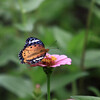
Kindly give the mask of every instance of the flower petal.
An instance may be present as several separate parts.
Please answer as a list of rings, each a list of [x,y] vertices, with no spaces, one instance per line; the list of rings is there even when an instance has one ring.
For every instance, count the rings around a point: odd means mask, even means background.
[[[61,60],[67,59],[67,56],[65,55],[59,55],[57,58],[56,62],[60,61]]]
[[[67,58],[67,64],[70,65],[71,65],[72,60],[69,58]]]
[[[51,66],[49,67],[56,67],[60,66],[60,64],[56,64]]]
[[[44,67],[47,65],[42,64],[37,65],[39,66]]]
[[[67,58],[62,59],[64,58],[58,60],[58,58],[55,65],[58,65],[56,66],[61,65],[67,65],[65,64],[71,65],[71,61],[73,61],[71,59],[66,57]]]

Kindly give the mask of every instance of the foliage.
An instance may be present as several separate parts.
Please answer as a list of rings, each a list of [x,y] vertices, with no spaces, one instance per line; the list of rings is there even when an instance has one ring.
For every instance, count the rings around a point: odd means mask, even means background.
[[[51,83],[52,100],[64,100],[70,98],[70,96],[76,100],[99,100],[99,97],[91,97],[94,96],[100,96],[100,85],[99,87],[100,81],[100,38],[100,0],[94,0],[94,5],[91,17],[90,24],[88,31],[88,37],[85,54],[84,67],[85,70],[82,69],[80,65],[84,46],[85,35],[87,27],[86,25],[88,20],[88,16],[90,9],[91,3],[93,0],[0,0],[0,89],[0,96],[2,100],[32,100],[34,97],[34,100],[40,99],[41,100],[45,100],[46,94],[46,77],[41,67],[28,68],[29,66],[24,64],[20,64],[18,57],[19,51],[24,47],[25,41],[28,37],[36,37],[42,40],[46,47],[50,49],[49,53],[54,54],[65,54],[72,59],[72,66],[63,66],[56,68],[52,76]],[[41,88],[41,94],[38,98],[34,94],[36,84],[40,84]],[[78,94],[83,95],[88,95],[90,96],[72,96]],[[79,86],[81,85],[81,80],[83,80],[83,86]],[[81,88],[84,89],[82,94]],[[77,91],[76,93],[73,91]]]
[[[71,98],[74,98],[76,100],[100,100],[100,98],[99,97],[87,96],[74,96]]]

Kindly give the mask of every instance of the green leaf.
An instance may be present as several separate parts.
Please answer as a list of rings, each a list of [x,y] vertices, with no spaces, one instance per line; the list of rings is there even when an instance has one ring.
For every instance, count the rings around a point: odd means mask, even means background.
[[[44,83],[45,79],[46,81],[45,73],[44,73],[42,68],[40,67],[35,67],[30,70],[26,70],[28,69],[24,70],[25,74],[27,74],[29,77],[30,75],[30,77],[33,83],[34,81],[34,84],[40,84]],[[37,77],[36,78],[36,76],[37,76]]]
[[[65,98],[69,98],[72,93],[71,93],[71,91],[66,90],[66,88],[58,88],[56,91],[53,92],[57,95],[57,97],[59,98],[59,100],[65,100]],[[60,90],[60,91],[59,91]],[[66,94],[67,94],[67,95]],[[66,99],[67,100],[67,99]]]
[[[14,32],[15,34],[16,32],[17,31],[13,28],[11,27],[13,26],[9,26],[5,27],[1,25],[0,26],[1,33],[0,34],[0,39],[1,41],[2,37],[7,36],[11,37],[9,36],[15,36]]]
[[[41,40],[42,40],[44,44],[51,46],[52,46],[56,43],[53,42],[55,42],[53,34],[52,29],[51,27],[44,27],[40,25],[39,27],[38,25],[38,32],[40,33],[39,36]]]
[[[4,66],[6,64],[10,61],[12,61],[16,63],[18,63],[19,58],[18,60],[18,54],[20,50],[24,44],[24,39],[15,37],[16,38],[11,37],[6,39],[6,43],[3,43],[3,44],[1,48],[0,61],[0,66]],[[4,36],[4,38],[5,38],[5,37]],[[9,41],[9,42],[8,43],[8,41]]]
[[[26,32],[32,32],[32,31],[34,28],[34,24],[36,20],[31,18],[32,19],[28,19],[23,25],[23,23],[21,24],[19,23],[14,25],[18,30]]]
[[[74,55],[77,54],[75,55],[80,55],[82,51],[83,47],[84,37],[84,31],[82,31],[82,32],[74,36],[70,42],[69,41],[68,47],[69,53],[73,53]]]
[[[51,91],[53,91],[60,88],[65,86],[66,85],[67,85],[77,79],[84,76],[88,75],[88,73],[86,72],[79,72],[75,73],[65,74],[61,75],[53,76],[51,80]],[[45,94],[46,92],[46,88],[45,90],[46,86],[46,82],[42,87],[42,90]]]
[[[100,8],[95,6],[93,11],[96,16],[100,19]],[[98,2],[99,4],[100,2],[99,0],[97,0]]]
[[[24,13],[30,12],[37,9],[44,0],[20,0],[19,4],[16,4],[16,8],[19,10],[21,10],[20,6],[19,6],[21,2],[22,9]]]
[[[100,44],[100,37],[98,35],[92,34],[90,40],[93,42]]]
[[[66,8],[71,6],[72,4],[73,6],[74,0],[45,0],[41,6],[40,6],[38,10],[37,15],[38,18],[48,22],[54,19],[58,21],[59,20],[61,20],[59,18],[62,14],[63,10],[64,12],[65,6]],[[58,17],[58,20],[57,19]]]
[[[0,75],[0,86],[1,86],[7,89],[18,96],[23,98],[28,96],[32,96],[33,95],[32,91],[33,93],[33,88],[32,84],[30,80],[28,80],[18,77],[16,77],[8,75]]]
[[[100,50],[90,50],[86,51],[85,64],[86,68],[90,68],[98,66],[96,67],[99,67],[100,65]]]
[[[95,0],[95,1],[99,6],[100,4],[100,0]]]
[[[61,29],[57,27],[53,27],[53,31],[55,38],[57,41],[58,46],[63,50],[64,49],[65,51],[67,47],[69,42],[72,38],[72,37],[71,33],[68,32]]]
[[[88,88],[89,90],[93,92],[96,96],[100,97],[100,92],[96,87],[92,87],[92,86]]]
[[[73,99],[78,100],[100,100],[100,98],[99,97],[87,96],[71,96]]]

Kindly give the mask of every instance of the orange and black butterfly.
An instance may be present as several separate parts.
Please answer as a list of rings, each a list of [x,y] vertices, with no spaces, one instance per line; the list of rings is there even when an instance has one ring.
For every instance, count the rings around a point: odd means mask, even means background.
[[[24,47],[20,52],[19,54],[19,58],[21,61],[21,63],[28,63],[35,64],[41,61],[46,55],[46,54],[49,50],[50,49],[45,49],[43,42],[37,38],[33,37],[31,37],[27,39]]]

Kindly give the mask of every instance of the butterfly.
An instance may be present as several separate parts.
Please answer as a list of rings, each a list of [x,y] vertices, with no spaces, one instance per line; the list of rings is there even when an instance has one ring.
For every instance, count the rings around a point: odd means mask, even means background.
[[[33,37],[31,37],[27,39],[24,47],[20,52],[19,54],[19,58],[21,61],[21,63],[28,63],[35,64],[40,62],[46,55],[46,54],[49,50],[50,49],[45,49],[45,47],[42,41],[37,38]]]

